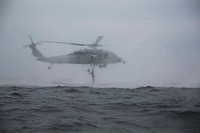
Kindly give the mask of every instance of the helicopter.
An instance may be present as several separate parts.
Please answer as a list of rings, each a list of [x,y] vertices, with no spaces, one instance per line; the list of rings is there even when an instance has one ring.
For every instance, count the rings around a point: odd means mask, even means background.
[[[68,42],[48,41],[42,41],[34,43],[32,38],[30,35],[29,38],[31,42],[31,44],[25,46],[25,48],[28,47],[32,50],[32,55],[37,58],[35,59],[38,61],[49,63],[48,69],[52,69],[50,68],[55,64],[89,64],[91,67],[92,68],[87,70],[90,75],[91,75],[92,79],[92,83],[95,83],[95,72],[94,74],[95,66],[96,66],[100,68],[106,68],[108,64],[123,63],[124,65],[125,61],[121,58],[119,57],[115,54],[113,52],[97,48],[102,46],[102,45],[98,43],[102,40],[103,36],[98,36],[95,42],[91,44],[72,43]],[[83,49],[80,49],[71,53],[64,55],[54,56],[50,57],[46,57],[40,52],[36,46],[45,43],[55,43],[71,45],[80,46],[89,47],[88,49],[86,48],[82,50]]]

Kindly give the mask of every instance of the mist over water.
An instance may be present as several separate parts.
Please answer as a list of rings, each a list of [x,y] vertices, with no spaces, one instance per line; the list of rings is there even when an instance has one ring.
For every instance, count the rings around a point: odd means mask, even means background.
[[[97,36],[101,35],[105,37],[99,42],[103,45],[102,49],[109,50],[115,53],[126,61],[126,64],[119,64],[109,65],[104,69],[96,69],[96,83],[100,85],[108,84],[111,86],[144,86],[148,85],[157,86],[169,86],[200,87],[200,79],[200,25],[199,2],[196,0],[159,1],[155,0],[151,1],[144,0],[140,1],[134,0],[116,1],[110,0],[93,1],[89,0],[82,2],[66,1],[62,0],[58,2],[51,0],[47,2],[36,0],[27,1],[23,0],[12,2],[0,2],[1,7],[0,38],[0,76],[1,84],[37,84],[41,85],[64,84],[91,84],[91,78],[86,71],[90,65],[73,65],[69,64],[63,65],[54,65],[51,70],[46,69],[50,64],[36,61],[32,55],[30,49],[23,49],[22,46],[31,43],[27,35],[32,35],[34,41],[50,40],[83,43],[93,43]],[[46,57],[71,53],[76,50],[82,47],[45,44],[37,47]]]
[[[0,0],[0,132],[7,133],[25,133],[29,132],[40,133],[52,133],[56,132],[63,133],[79,133],[97,132],[100,133],[128,133],[132,132],[151,133],[199,133],[200,129],[200,38],[200,4],[199,0],[94,0],[86,0],[77,2],[73,0],[61,0],[57,1],[53,0],[44,1],[38,0],[22,0],[14,1]],[[39,62],[38,60],[50,59],[43,56],[48,57],[70,54],[80,49],[89,48],[85,47],[46,43],[42,45],[36,45],[39,51],[35,50],[34,54],[38,59],[33,56],[31,50],[36,49],[34,44],[24,50],[23,46],[31,44],[31,40],[28,35],[31,35],[34,43],[41,41],[49,41],[68,42],[86,44],[93,44],[99,35],[104,37],[99,43],[103,45],[102,49],[115,53],[119,58],[115,57],[115,61],[121,61],[120,57],[127,63],[108,64],[106,68],[99,69],[95,66],[95,72],[96,80],[95,85],[91,83],[92,70],[90,65],[82,65],[68,64],[60,65],[56,64],[49,70],[49,63]],[[88,68],[91,69],[89,73]]]

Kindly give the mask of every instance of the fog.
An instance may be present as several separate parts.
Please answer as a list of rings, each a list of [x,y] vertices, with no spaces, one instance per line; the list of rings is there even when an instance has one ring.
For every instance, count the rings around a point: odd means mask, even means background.
[[[141,0],[86,0],[77,2],[72,0],[48,0],[48,2],[44,0],[24,0],[12,1],[0,0],[0,78],[1,84],[18,83],[54,83],[77,84],[87,84],[91,83],[90,75],[86,71],[90,65],[76,65],[70,64],[58,65],[54,65],[51,70],[46,69],[50,64],[36,61],[32,55],[30,49],[25,49],[21,46],[31,44],[28,35],[32,35],[34,41],[49,40],[83,43],[93,43],[98,36],[104,36],[100,43],[103,45],[102,49],[109,50],[115,53],[126,61],[126,64],[119,63],[119,64],[108,65],[107,68],[100,69],[96,69],[96,84],[116,84],[138,86],[144,86],[148,85],[157,86],[200,87],[200,4],[198,0]],[[77,46],[69,46],[54,44],[56,45],[42,45],[37,47],[46,57],[71,53],[75,50],[81,49]]]

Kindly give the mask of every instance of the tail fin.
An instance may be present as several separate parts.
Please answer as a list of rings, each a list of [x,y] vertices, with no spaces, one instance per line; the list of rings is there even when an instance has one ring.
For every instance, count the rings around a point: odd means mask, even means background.
[[[32,55],[38,58],[45,58],[45,57],[36,47],[36,45],[41,43],[42,42],[34,43],[31,36],[29,36],[30,40],[31,40],[31,44],[27,46],[32,50]]]
[[[45,56],[37,49],[35,44],[31,44],[30,46],[29,44],[29,47],[32,51],[32,55],[38,58],[45,58]]]

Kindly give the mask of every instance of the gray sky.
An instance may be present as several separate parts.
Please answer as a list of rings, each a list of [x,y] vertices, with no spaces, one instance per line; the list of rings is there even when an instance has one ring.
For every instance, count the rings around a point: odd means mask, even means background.
[[[46,81],[50,82],[53,81],[69,83],[90,83],[90,77],[86,71],[89,66],[83,65],[54,65],[50,71],[47,68],[49,64],[35,61],[35,58],[31,54],[30,49],[23,49],[22,46],[31,43],[27,35],[31,35],[36,42],[42,40],[52,40],[73,42],[86,43],[92,43],[98,35],[103,35],[104,37],[101,43],[105,46],[103,49],[110,50],[126,60],[126,65],[120,64],[110,65],[105,69],[97,70],[97,83],[128,83],[134,85],[179,86],[200,87],[200,4],[199,0],[110,0],[80,0],[79,2],[72,0],[61,0],[57,1],[53,0],[20,0],[14,1],[0,0],[0,79],[8,82],[14,79],[20,81],[26,82],[27,80]],[[45,45],[37,47],[47,56],[59,55],[69,53],[80,48],[78,47],[55,45]]]

